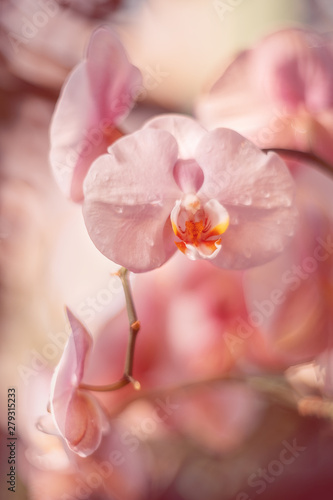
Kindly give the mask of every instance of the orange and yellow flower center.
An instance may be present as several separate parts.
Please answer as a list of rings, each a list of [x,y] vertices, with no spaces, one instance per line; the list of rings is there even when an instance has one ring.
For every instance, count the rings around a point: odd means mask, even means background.
[[[229,224],[229,216],[224,207],[215,200],[210,200],[202,206],[196,195],[189,194],[185,196],[184,200],[177,202],[171,214],[171,220],[174,233],[181,241],[175,241],[176,247],[191,259],[202,258],[214,258],[221,249],[221,234],[225,232]]]

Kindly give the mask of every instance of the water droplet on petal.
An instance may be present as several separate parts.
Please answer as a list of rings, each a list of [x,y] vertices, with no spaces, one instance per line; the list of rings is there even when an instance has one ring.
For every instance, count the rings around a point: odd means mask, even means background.
[[[260,193],[261,196],[265,198],[269,198],[271,195],[270,191],[266,189],[263,189]]]
[[[280,202],[283,207],[287,207],[291,206],[292,202],[289,196],[285,195],[282,195],[280,198]]]
[[[239,203],[247,206],[251,205],[252,201],[252,197],[248,194],[242,194],[239,199]]]
[[[116,213],[121,214],[123,213],[123,207],[121,206],[115,206],[114,210],[115,210]]]
[[[239,217],[236,215],[235,215],[231,217],[230,223],[235,225],[239,224]]]
[[[148,197],[148,201],[150,205],[155,206],[162,206],[162,200],[159,196],[153,195],[149,195]]]
[[[148,245],[152,247],[155,246],[155,243],[153,239],[149,238],[147,238],[147,241],[146,239]]]

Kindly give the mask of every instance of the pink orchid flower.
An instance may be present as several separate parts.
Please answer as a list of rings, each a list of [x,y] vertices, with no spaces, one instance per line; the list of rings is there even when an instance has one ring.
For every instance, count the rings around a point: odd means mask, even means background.
[[[86,59],[77,65],[70,74],[63,88],[54,113],[50,130],[50,139],[51,143],[50,160],[56,180],[64,193],[74,201],[82,201],[82,184],[85,176],[93,160],[106,151],[108,146],[122,134],[116,127],[127,114],[132,107],[141,82],[141,75],[139,70],[129,62],[123,46],[114,33],[106,27],[96,29],[92,36],[87,51]]]
[[[295,200],[299,213],[299,221],[297,230],[291,244],[285,252],[273,262],[259,268],[250,270],[243,281],[245,298],[249,313],[247,324],[248,331],[252,332],[257,326],[263,339],[265,349],[257,348],[253,353],[258,363],[262,366],[272,367],[277,359],[281,367],[307,362],[319,357],[330,362],[330,356],[325,356],[333,344],[332,272],[332,257],[333,253],[332,238],[333,228],[332,221],[333,203],[332,196],[333,184],[328,177],[315,169],[304,166],[295,172],[296,193]]]
[[[269,35],[259,42],[253,49],[242,52],[215,83],[209,92],[200,99],[197,106],[196,113],[201,123],[208,128],[223,127],[233,128],[260,146],[266,148],[292,148],[316,153],[328,161],[333,161],[332,137],[333,133],[333,40],[309,30],[297,29],[287,29]]]
[[[294,231],[295,212],[292,206],[293,196],[293,182],[285,163],[274,153],[266,155],[250,142],[232,130],[220,129],[208,132],[192,119],[179,115],[162,115],[147,122],[141,130],[120,139],[108,149],[108,153],[99,157],[92,165],[85,180],[83,212],[87,229],[93,242],[105,256],[135,272],[143,272],[159,267],[173,255],[177,248],[191,259],[208,258],[219,267],[239,269],[257,265],[273,258],[282,251]]]
[[[87,456],[94,452],[100,444],[102,435],[107,429],[107,420],[97,401],[91,394],[79,389],[84,373],[85,361],[92,344],[92,340],[90,335],[78,319],[67,309],[68,316],[72,329],[72,333],[66,346],[61,359],[54,373],[51,384],[50,408],[54,421],[59,432],[66,442],[69,448],[81,456]]]

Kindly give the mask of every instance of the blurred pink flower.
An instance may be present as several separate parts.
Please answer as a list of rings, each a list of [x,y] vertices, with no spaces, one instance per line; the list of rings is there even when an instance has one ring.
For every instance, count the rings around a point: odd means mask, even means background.
[[[257,349],[252,353],[261,366],[272,367],[276,361],[280,362],[280,368],[285,368],[295,364],[311,361],[320,356],[329,373],[333,369],[329,365],[333,359],[325,354],[332,348],[333,337],[332,332],[333,319],[332,310],[332,274],[331,270],[333,249],[332,242],[332,183],[329,178],[316,170],[305,166],[294,170],[296,189],[295,203],[299,214],[299,223],[292,242],[286,251],[274,261],[260,268],[249,270],[244,278],[245,295],[249,311],[249,319],[246,326],[250,333],[254,330],[254,326],[259,327],[263,340],[262,348]],[[252,343],[252,338],[250,334],[247,342]]]
[[[333,133],[333,40],[309,30],[297,29],[287,29],[269,35],[251,50],[243,51],[223,74],[207,94],[200,99],[197,108],[197,116],[206,127],[213,128],[223,126],[233,128],[247,137],[261,147],[269,148],[293,148],[317,153],[328,161],[333,161],[333,151],[331,138]]]
[[[86,59],[75,67],[64,86],[56,107],[51,124],[50,135],[51,143],[50,160],[57,182],[66,195],[78,202],[82,200],[82,184],[85,176],[93,160],[106,151],[107,146],[123,134],[115,127],[125,117],[133,105],[141,80],[141,75],[138,69],[129,62],[123,46],[114,33],[106,27],[97,29],[93,34],[88,47]]]
[[[234,131],[225,129],[218,129],[208,132],[193,120],[182,115],[161,115],[147,122],[142,129],[119,140],[108,149],[108,154],[99,157],[91,167],[85,181],[83,212],[88,232],[95,245],[105,256],[135,272],[143,272],[159,267],[173,255],[177,247],[191,259],[206,258],[221,268],[245,268],[260,264],[273,258],[282,251],[292,233],[295,217],[291,208],[293,196],[293,182],[288,170],[282,160],[275,154],[264,154],[254,145]]]
[[[206,384],[184,391],[181,398],[173,396],[173,401],[179,402],[178,407],[170,416],[166,423],[173,429],[185,436],[193,442],[213,452],[217,453],[234,451],[241,446],[249,435],[260,425],[263,414],[264,404],[259,395],[249,388],[241,384],[219,382],[215,384]]]
[[[73,314],[67,309],[68,316],[72,329],[72,334],[64,351],[61,359],[54,373],[51,384],[50,409],[57,427],[71,450],[82,456],[87,456],[96,450],[101,441],[102,435],[108,428],[107,420],[99,404],[91,394],[79,389],[84,373],[84,369],[87,355],[91,347],[92,341],[89,333]]]

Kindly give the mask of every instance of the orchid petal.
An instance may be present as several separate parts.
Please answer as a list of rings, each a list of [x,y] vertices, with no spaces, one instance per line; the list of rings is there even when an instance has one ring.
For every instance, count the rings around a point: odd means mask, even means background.
[[[121,43],[115,34],[108,28],[103,27],[98,29],[93,33],[87,52],[87,58],[86,63],[88,80],[94,102],[96,115],[98,120],[107,119],[116,123],[128,113],[132,106],[142,80],[140,71],[128,61],[127,55]]]
[[[146,271],[162,265],[176,250],[172,240],[172,230],[169,216],[174,203],[181,193],[173,177],[173,170],[178,154],[178,148],[175,140],[167,131],[146,128],[117,141],[109,150],[109,154],[101,156],[93,164],[85,180],[84,189],[85,198],[83,208],[84,219],[90,236],[95,245],[106,257],[135,272]]]
[[[331,38],[321,36],[313,31],[302,29],[286,29],[269,35],[259,42],[253,49],[242,52],[224,72],[208,93],[199,100],[196,107],[196,114],[203,125],[208,128],[227,127],[236,130],[262,148],[277,147],[313,151],[316,146],[315,140],[309,142],[312,119],[331,111],[333,104],[333,46]]]
[[[203,95],[198,101],[195,112],[201,124],[208,129],[212,130],[218,127],[227,127],[236,131],[250,139],[254,140],[258,132],[275,116],[267,96],[253,84],[253,78],[251,64],[251,51],[248,50],[241,53],[236,59],[224,72],[207,94]]]
[[[64,436],[69,448],[81,456],[88,456],[96,450],[101,441],[103,432],[106,427],[106,419],[97,401],[91,394],[77,391],[73,395],[68,404],[65,425],[65,431]]]
[[[87,58],[74,68],[64,85],[53,116],[50,132],[51,145],[50,160],[56,180],[66,196],[70,197],[75,201],[81,201],[83,196],[82,185],[85,176],[93,160],[106,151],[109,144],[120,136],[116,126],[119,122],[129,111],[133,105],[135,94],[135,90],[140,83],[141,78],[139,70],[129,63],[125,51],[114,33],[106,28],[99,28],[93,34],[87,50]]]
[[[222,250],[212,262],[220,267],[233,268],[245,268],[263,263],[273,258],[281,252],[293,234],[297,215],[292,205],[294,192],[293,181],[288,169],[284,163],[277,155],[270,153],[266,155],[250,142],[235,132],[227,129],[218,129],[206,135],[197,148],[195,158],[203,170],[205,177],[204,182],[197,195],[205,199],[215,199],[228,211],[230,218],[230,224],[222,239]]]
[[[155,128],[167,131],[175,138],[178,144],[179,152],[179,158],[186,159],[192,159],[197,145],[207,132],[204,128],[200,126],[198,122],[189,117],[175,114],[166,114],[164,115],[160,115],[146,122],[143,128]]]
[[[50,405],[53,418],[57,428],[72,450],[84,456],[91,453],[100,445],[102,434],[106,429],[105,418],[97,402],[92,396],[83,393],[78,388],[83,376],[86,358],[92,343],[91,336],[78,319],[67,309],[68,318],[71,325],[72,331],[60,361],[54,373],[51,384],[51,392]]]
[[[203,184],[204,176],[203,172],[199,165],[193,160],[189,159],[185,160],[179,159],[176,163],[174,169],[173,174],[176,182],[180,189],[185,193],[194,193],[198,191]]]
[[[252,69],[252,76],[255,86],[262,91],[273,101],[286,104],[290,109],[296,109],[300,104],[305,106],[310,112],[317,112],[333,105],[333,75],[332,70],[333,54],[324,38],[312,31],[299,29],[287,29],[271,34],[262,40],[255,49],[250,52],[251,56],[249,62]]]
[[[52,399],[56,399],[67,392],[72,392],[81,382],[83,375],[86,357],[92,346],[92,337],[83,325],[68,308],[66,310],[72,331],[60,361],[53,376],[52,383],[52,391],[51,393]]]

